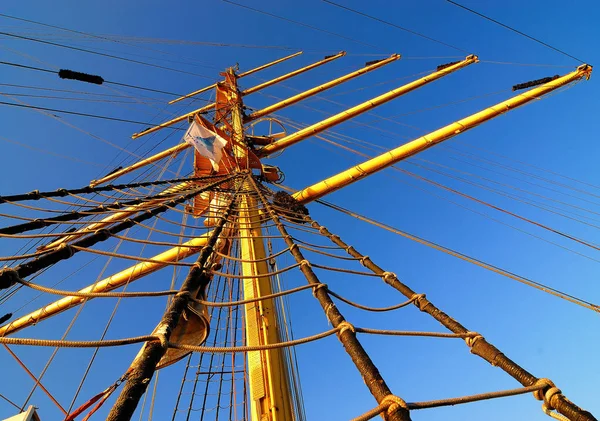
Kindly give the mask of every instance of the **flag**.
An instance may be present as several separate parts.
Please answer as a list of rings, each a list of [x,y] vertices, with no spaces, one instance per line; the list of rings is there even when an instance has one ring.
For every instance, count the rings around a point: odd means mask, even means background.
[[[222,150],[227,143],[227,140],[203,126],[194,120],[184,135],[183,140],[194,147],[199,154],[209,159],[215,172],[219,170],[219,166],[218,164],[222,157]]]

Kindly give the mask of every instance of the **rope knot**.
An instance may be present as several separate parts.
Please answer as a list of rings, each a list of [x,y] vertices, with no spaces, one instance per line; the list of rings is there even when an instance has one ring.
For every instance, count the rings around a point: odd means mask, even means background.
[[[359,259],[359,260],[361,264],[361,265],[366,266],[365,261],[369,261],[370,259],[371,258],[367,255],[363,256]]]
[[[306,267],[311,268],[311,265],[309,261],[305,259],[303,260],[299,263],[300,267],[304,266],[308,266]]]
[[[555,387],[554,383],[549,379],[545,378],[539,378],[534,384],[534,386],[540,386],[540,389],[537,390],[533,392],[534,397],[538,400],[543,401],[544,399],[544,391],[549,389]]]
[[[561,395],[562,393],[560,389],[556,387],[551,387],[544,395],[544,401],[546,406],[550,409],[555,409],[555,407],[552,403],[552,398],[556,396],[557,395]]]
[[[409,410],[408,406],[405,401],[401,398],[395,395],[389,395],[385,396],[380,403],[387,405],[387,414],[390,415],[396,412],[401,408],[407,411]]]
[[[327,284],[321,283],[317,284],[314,284],[313,287],[314,287],[312,293],[315,298],[316,298],[316,292],[321,288],[326,288],[327,290]]]
[[[467,336],[468,335],[465,339],[465,341],[469,348],[472,348],[475,344],[476,340],[483,339],[483,336],[476,332],[467,332]]]
[[[550,411],[555,409],[555,405],[553,405],[552,400],[555,396],[562,394],[561,390],[555,386],[555,384],[550,380],[546,378],[540,378],[533,384],[536,386],[540,386],[541,388],[533,392],[535,398],[539,400],[544,401],[543,408]]]
[[[180,291],[174,296],[179,297],[187,296],[189,298],[191,298],[191,293],[188,291]]]
[[[34,190],[30,192],[29,195],[32,195],[34,200],[38,200],[41,196],[40,195],[40,191],[38,190]]]
[[[392,281],[397,279],[397,277],[395,273],[386,271],[381,274],[381,275],[384,281],[388,282],[388,283]]]
[[[323,235],[327,235],[328,234],[328,230],[323,226],[319,226],[319,233]]]
[[[342,322],[338,324],[337,328],[339,329],[339,335],[343,334],[345,332],[343,331],[349,330],[355,333],[355,329],[353,325],[350,323],[346,321],[342,321]]]
[[[425,308],[428,303],[429,305],[429,303],[426,299],[426,294],[420,293],[414,293],[411,298],[411,301],[416,304],[420,311],[424,311]]]

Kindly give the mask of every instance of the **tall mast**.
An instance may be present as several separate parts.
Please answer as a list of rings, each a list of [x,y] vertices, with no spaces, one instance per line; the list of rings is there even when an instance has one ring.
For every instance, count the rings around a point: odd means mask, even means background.
[[[250,412],[252,421],[268,420],[273,421],[281,421],[293,420],[290,383],[287,374],[286,363],[281,348],[272,350],[252,351],[247,353],[247,371],[250,396]],[[270,276],[263,276],[268,273],[267,258],[257,200],[248,193],[251,189],[250,185],[246,185],[240,201],[240,208],[238,220],[243,281],[243,300],[259,298],[273,293]],[[282,342],[279,334],[274,299],[258,301],[244,305],[244,313],[246,342],[247,346],[260,346]],[[244,145],[244,132],[242,114],[242,98],[237,86],[237,76],[231,67],[226,74],[227,81],[226,86],[230,99],[232,127],[232,137],[235,143],[234,150],[239,163],[243,163],[247,160],[248,150],[240,145]]]

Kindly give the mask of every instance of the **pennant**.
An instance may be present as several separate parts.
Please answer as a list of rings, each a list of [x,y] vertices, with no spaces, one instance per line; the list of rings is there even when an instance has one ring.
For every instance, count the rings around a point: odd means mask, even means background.
[[[194,147],[199,154],[209,159],[215,171],[219,171],[219,163],[222,157],[222,149],[227,145],[227,140],[203,126],[195,120],[190,126],[184,135],[183,140]]]

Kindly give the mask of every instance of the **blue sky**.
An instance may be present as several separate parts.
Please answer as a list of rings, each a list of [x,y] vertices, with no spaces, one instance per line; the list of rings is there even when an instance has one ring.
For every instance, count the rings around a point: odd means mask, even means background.
[[[246,88],[344,49],[348,56],[244,99],[247,106],[258,108],[364,66],[364,62],[400,52],[403,59],[324,93],[326,100],[312,99],[278,113],[283,118],[307,125],[419,77],[442,63],[461,59],[466,53],[353,14],[320,1],[295,2],[270,0],[243,3],[341,35],[336,36],[286,22],[220,1],[190,2],[74,2],[31,3],[7,0],[0,12],[95,34],[118,35],[124,43],[104,42],[0,17],[1,31],[33,36],[191,72],[196,75],[165,70],[1,36],[0,60],[53,69],[64,68],[101,75],[103,79],[184,94],[213,82],[224,68],[238,63],[242,71],[302,49],[305,54],[240,81]],[[592,243],[599,243],[600,177],[597,168],[598,84],[592,79],[514,111],[419,155],[400,167]],[[423,292],[443,310],[486,338],[536,376],[551,378],[571,400],[594,413],[600,410],[594,383],[600,372],[597,314],[416,243],[313,204],[309,206],[313,217],[419,292]],[[510,97],[512,84],[571,71],[580,63],[440,0],[392,2],[377,0],[369,2],[349,1],[345,4],[478,55],[482,61],[333,129],[333,136],[343,135],[391,148]],[[599,252],[389,169],[327,197],[335,203],[492,264],[596,303],[600,302],[597,280]],[[129,136],[147,126],[65,115],[59,121],[35,111],[2,106],[0,194],[81,186],[124,163],[137,160],[118,148],[142,155],[180,142],[181,131],[165,131],[133,141]],[[473,356],[462,342],[432,339],[360,337],[393,391],[410,402],[517,387],[511,377]],[[559,1],[501,2],[462,0],[464,4],[541,39],[593,65],[598,59],[600,6],[587,0],[570,7]],[[336,339],[297,348],[308,419],[351,419],[375,405]],[[148,122],[160,122],[204,104],[201,100],[165,107],[172,96],[111,86],[95,86],[57,79],[55,75],[1,66],[1,83],[79,90],[107,95],[128,94],[117,103],[17,97],[28,104]],[[312,139],[296,145],[268,163],[282,167],[288,185],[299,189],[363,160]],[[528,396],[413,413],[414,419],[546,420],[538,402]],[[381,316],[365,315],[344,306],[344,313],[359,326],[441,331],[436,323],[412,308]],[[323,279],[351,298],[373,305],[389,305],[403,300],[382,285],[325,274]],[[291,302],[298,337],[328,329],[320,310],[309,298]],[[91,396],[111,383],[137,350],[135,346],[115,364],[110,350],[99,353],[110,370],[96,375],[86,386],[81,396]],[[124,325],[110,332],[115,337],[146,333],[157,322],[138,303],[123,315]],[[3,350],[0,358],[16,381],[0,385],[1,393],[21,403],[32,384]],[[101,322],[90,312],[74,327],[73,338],[99,334],[110,310],[93,303]],[[44,383],[68,403],[75,387],[55,370]],[[61,336],[70,317],[19,333],[23,336]],[[68,281],[70,289],[87,285],[103,266],[96,261]],[[16,349],[36,373],[41,370],[50,351]],[[31,402],[39,406],[42,419],[59,419],[55,408],[38,390]],[[57,367],[84,366],[87,360],[71,350],[58,352]],[[433,169],[524,198],[519,201],[443,175]],[[40,94],[44,92],[0,85],[0,93]],[[25,294],[4,305],[11,312],[31,297]],[[570,219],[524,203],[533,200],[567,215]],[[155,419],[170,416],[171,403],[155,408]],[[2,240],[2,256],[16,252],[16,245]],[[11,406],[0,400],[0,418],[14,413]],[[40,283],[70,270],[53,268]],[[156,299],[154,309],[164,308],[164,302]],[[290,275],[289,283],[300,282],[298,275]],[[73,370],[75,384],[82,372]]]

